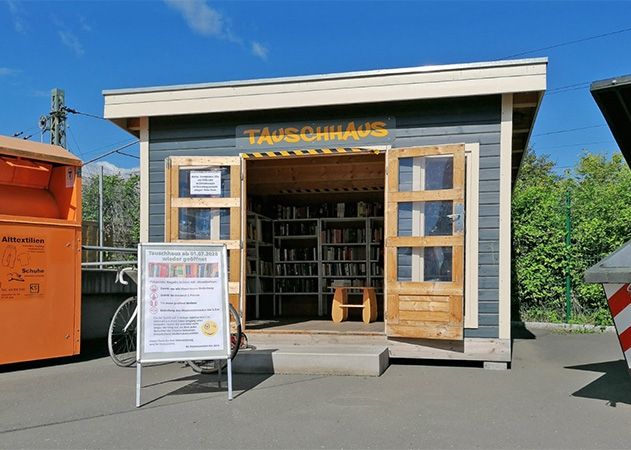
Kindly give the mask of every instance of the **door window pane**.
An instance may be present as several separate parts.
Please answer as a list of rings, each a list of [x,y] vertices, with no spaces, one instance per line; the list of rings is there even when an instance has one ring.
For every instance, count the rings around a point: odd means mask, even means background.
[[[448,236],[452,234],[453,226],[451,216],[453,213],[453,201],[427,201],[424,206],[424,214],[425,236]]]
[[[401,192],[405,192],[427,190],[432,190],[453,189],[453,156],[447,155],[448,156],[430,157],[408,157],[399,159],[399,169],[398,178],[399,182],[398,189]]]
[[[405,282],[448,282],[452,281],[452,268],[453,264],[452,247],[401,247],[397,249],[397,280]]]
[[[447,282],[452,281],[452,267],[453,263],[452,252],[452,247],[426,247],[424,250],[424,281],[439,282]]]
[[[397,281],[412,281],[412,248],[408,247],[402,247],[397,249]]]
[[[400,202],[397,206],[398,210],[397,219],[397,236],[448,236],[452,234],[453,226],[451,217],[453,213],[453,201],[447,201],[409,202]]]
[[[424,189],[428,190],[452,189],[453,185],[453,156],[442,156],[440,157],[425,158],[425,182]]]
[[[189,240],[225,240],[230,239],[230,212],[229,208],[179,208],[179,232],[178,239]]]

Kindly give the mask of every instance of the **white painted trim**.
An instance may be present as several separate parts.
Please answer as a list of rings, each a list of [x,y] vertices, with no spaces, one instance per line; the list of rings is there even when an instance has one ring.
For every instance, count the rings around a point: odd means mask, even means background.
[[[148,117],[140,117],[140,130],[139,134],[140,144],[139,143],[140,151],[140,242],[143,243],[149,242],[149,121]]]
[[[219,84],[111,91],[104,91],[104,116],[109,119],[149,116],[171,116],[187,114],[212,113],[336,105],[485,95],[546,90],[546,59],[501,62],[452,66],[436,66],[427,71],[422,68],[354,74],[341,74],[329,76]]]
[[[511,315],[511,180],[512,134],[513,124],[512,120],[513,110],[513,94],[503,94],[502,99],[500,139],[500,177],[499,242],[499,339],[510,339]]]
[[[476,68],[487,68],[509,66],[518,66],[538,64],[546,64],[548,60],[544,57],[532,58],[495,61],[437,65],[432,65],[402,68],[347,72],[301,76],[255,79],[235,81],[204,83],[138,88],[104,90],[102,95],[110,95],[162,91],[185,90],[216,87],[235,87],[253,85],[285,84],[292,83],[338,79],[361,78],[413,73],[424,73],[444,71],[458,71]]]
[[[466,165],[465,210],[465,265],[464,316],[464,328],[471,329],[478,329],[478,316],[479,310],[478,306],[479,264],[479,154],[480,143],[466,143],[465,148]]]

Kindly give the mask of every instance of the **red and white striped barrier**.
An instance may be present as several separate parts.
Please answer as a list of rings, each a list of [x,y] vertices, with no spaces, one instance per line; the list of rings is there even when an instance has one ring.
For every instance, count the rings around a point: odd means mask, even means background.
[[[627,363],[627,366],[631,372],[631,292],[629,292],[630,284],[603,284],[608,301],[609,308],[613,318],[621,347]]]

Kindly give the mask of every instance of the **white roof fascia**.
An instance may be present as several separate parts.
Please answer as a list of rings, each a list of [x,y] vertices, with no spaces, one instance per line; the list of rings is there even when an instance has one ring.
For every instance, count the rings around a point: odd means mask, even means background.
[[[104,116],[109,119],[244,111],[398,101],[499,94],[519,92],[544,91],[546,87],[547,58],[423,67],[300,77],[204,84],[104,91],[105,105]]]

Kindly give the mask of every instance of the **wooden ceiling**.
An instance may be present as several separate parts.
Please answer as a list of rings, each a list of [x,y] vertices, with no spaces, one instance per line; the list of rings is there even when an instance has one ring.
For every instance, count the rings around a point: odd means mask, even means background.
[[[246,173],[248,190],[248,195],[267,195],[318,192],[360,192],[383,191],[385,180],[385,154],[362,154],[360,155],[331,155],[304,157],[296,156],[255,160],[248,160]]]
[[[521,92],[513,95],[513,122],[512,145],[512,183],[515,183],[524,155],[526,151],[532,129],[542,93],[538,92]]]

